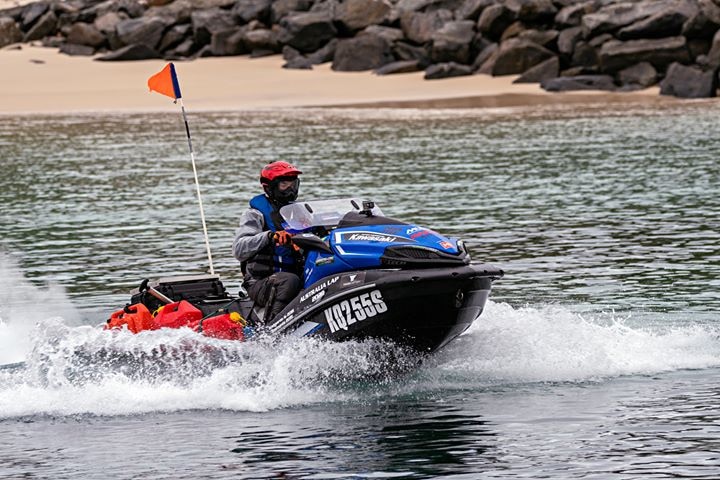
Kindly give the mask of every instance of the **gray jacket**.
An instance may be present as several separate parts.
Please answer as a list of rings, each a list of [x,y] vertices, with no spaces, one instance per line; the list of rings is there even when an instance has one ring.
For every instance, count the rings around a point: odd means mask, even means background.
[[[271,240],[266,229],[263,214],[259,211],[250,207],[242,213],[239,222],[239,226],[236,230],[232,248],[234,256],[240,262],[247,261],[256,254],[263,248],[270,244]]]

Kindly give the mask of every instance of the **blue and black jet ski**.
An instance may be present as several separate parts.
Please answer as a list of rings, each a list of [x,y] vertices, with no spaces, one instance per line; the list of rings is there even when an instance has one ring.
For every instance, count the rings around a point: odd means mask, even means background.
[[[143,282],[138,293],[133,296],[133,303],[143,302],[151,312],[164,302],[186,300],[208,315],[218,311],[240,313],[258,333],[324,338],[337,341],[352,339],[379,338],[393,341],[423,352],[434,351],[460,335],[481,315],[493,282],[503,276],[503,270],[488,264],[473,264],[462,240],[446,237],[429,229],[383,216],[382,211],[372,202],[349,199],[292,203],[279,209],[287,231],[295,234],[292,242],[301,249],[304,257],[303,290],[276,317],[266,322],[263,309],[259,308],[242,292],[236,297],[229,295],[218,277],[208,275],[161,279],[155,282]]]

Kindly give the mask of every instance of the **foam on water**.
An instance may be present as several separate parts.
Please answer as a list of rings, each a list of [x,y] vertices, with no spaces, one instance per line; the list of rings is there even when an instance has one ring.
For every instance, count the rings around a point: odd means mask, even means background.
[[[80,324],[80,316],[61,288],[33,286],[9,257],[0,255],[0,365],[25,361],[22,367],[0,368],[0,418],[42,415],[127,415],[151,412],[199,409],[226,409],[242,411],[263,411],[320,402],[371,401],[389,395],[420,395],[450,388],[512,387],[516,383],[596,381],[620,375],[649,374],[684,369],[720,366],[720,331],[713,325],[690,323],[641,328],[611,314],[583,316],[564,306],[515,307],[490,301],[482,317],[462,336],[421,364],[417,356],[394,345],[379,341],[335,343],[309,339],[263,339],[244,343],[204,338],[187,329],[144,332],[136,336],[126,331],[107,332],[99,328]]]
[[[0,251],[0,365],[23,361],[30,348],[30,334],[37,320],[47,318],[63,318],[67,324],[75,325],[80,323],[80,316],[62,288],[56,285],[50,285],[43,287],[35,286],[24,277],[15,260]]]
[[[587,319],[561,306],[518,308],[491,302],[482,317],[467,333],[418,367],[416,356],[384,342],[335,343],[306,339],[261,340],[245,343],[222,341],[201,337],[188,330],[153,331],[134,335],[126,331],[109,333],[89,326],[71,327],[58,318],[42,321],[33,333],[33,348],[24,368],[0,372],[0,414],[2,418],[38,415],[126,415],[150,412],[198,409],[226,409],[242,411],[262,411],[313,403],[345,401],[362,402],[388,395],[422,394],[448,388],[479,388],[533,382],[561,382],[594,381],[619,375],[656,373],[680,369],[720,366],[720,342],[717,329],[707,326],[669,326],[661,330],[628,327],[623,321],[610,318]]]
[[[515,308],[507,304],[489,302],[488,307],[479,320],[460,338],[432,360],[438,372],[489,382],[532,382],[583,381],[629,374],[650,374],[681,369],[707,368],[720,365],[720,330],[714,325],[687,324],[648,328],[630,326],[629,319],[619,318],[611,314],[599,315],[595,318],[587,318],[563,306],[550,306]]]

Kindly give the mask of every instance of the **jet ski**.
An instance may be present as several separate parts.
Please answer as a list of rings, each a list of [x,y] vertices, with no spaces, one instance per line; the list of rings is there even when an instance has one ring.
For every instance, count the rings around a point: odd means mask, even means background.
[[[237,295],[230,295],[218,276],[208,275],[162,278],[152,282],[143,281],[127,306],[112,315],[106,328],[128,328],[136,333],[147,329],[188,327],[209,336],[234,340],[248,340],[250,336],[279,335],[320,338],[337,341],[377,338],[394,342],[421,352],[432,352],[442,347],[465,331],[482,313],[494,281],[504,276],[502,270],[490,264],[474,264],[462,240],[446,237],[428,228],[386,217],[374,202],[347,198],[293,203],[280,208],[286,231],[293,234],[293,243],[302,253],[304,260],[303,289],[285,308],[272,319],[242,291]]]

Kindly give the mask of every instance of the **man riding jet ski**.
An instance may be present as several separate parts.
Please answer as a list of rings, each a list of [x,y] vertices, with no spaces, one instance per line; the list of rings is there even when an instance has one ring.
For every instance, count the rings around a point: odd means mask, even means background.
[[[241,263],[241,267],[244,278],[243,286],[252,300],[261,307],[267,307],[264,321],[270,321],[301,291],[302,257],[297,248],[292,242],[290,234],[284,230],[279,209],[295,201],[298,195],[300,181],[298,177],[302,172],[289,163],[277,160],[265,166],[261,171],[260,180],[264,193],[256,196],[250,200],[250,208],[242,213],[233,244],[233,254]]]
[[[241,261],[246,294],[230,295],[217,275],[162,278],[153,282],[143,281],[128,306],[112,315],[107,328],[127,328],[135,333],[148,329],[188,327],[207,336],[235,340],[247,338],[246,328],[258,336],[263,334],[321,338],[336,341],[377,338],[400,343],[422,352],[437,350],[462,333],[481,315],[490,292],[492,283],[503,276],[502,270],[490,264],[473,264],[462,240],[448,237],[422,226],[386,217],[373,201],[350,198],[297,202],[300,170],[285,162],[273,162],[263,168],[260,179],[264,192],[251,199],[249,209],[243,212],[233,245],[234,256]]]

